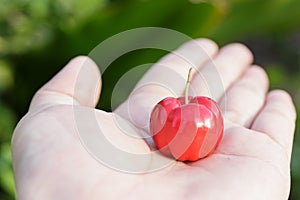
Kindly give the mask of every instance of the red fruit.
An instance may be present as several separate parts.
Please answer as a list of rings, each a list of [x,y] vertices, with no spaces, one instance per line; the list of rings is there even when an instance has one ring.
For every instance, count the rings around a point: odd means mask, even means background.
[[[154,141],[159,150],[164,154],[168,156],[173,156],[176,160],[183,161],[194,161],[207,156],[213,152],[222,139],[224,127],[223,122],[223,118],[219,107],[217,103],[208,97],[186,97],[186,101],[183,97],[176,98],[168,97],[159,102],[154,108],[151,114],[150,121],[150,131]]]

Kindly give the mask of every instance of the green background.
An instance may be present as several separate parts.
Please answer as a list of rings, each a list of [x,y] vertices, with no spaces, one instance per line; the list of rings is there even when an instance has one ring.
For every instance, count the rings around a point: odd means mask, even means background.
[[[271,83],[271,88],[281,88],[289,91],[293,98],[299,112],[300,90],[299,68],[300,56],[300,0],[246,0],[242,1],[234,0],[217,0],[213,1],[189,0],[56,0],[0,0],[0,199],[14,199],[15,195],[10,148],[10,142],[14,128],[17,122],[27,111],[31,98],[35,91],[54,75],[71,58],[80,54],[87,54],[99,43],[109,37],[122,31],[133,28],[151,26],[170,28],[181,32],[193,38],[206,37],[213,39],[220,45],[232,42],[241,42],[247,45],[255,54],[255,63],[263,66],[268,73]],[[122,74],[137,65],[156,61],[167,52],[149,49],[135,51],[127,54],[118,59],[103,75],[104,86],[101,100],[98,107],[106,110],[110,110],[110,95],[115,83]],[[295,200],[300,199],[300,160],[299,123],[297,123],[292,163],[292,187],[290,199]]]

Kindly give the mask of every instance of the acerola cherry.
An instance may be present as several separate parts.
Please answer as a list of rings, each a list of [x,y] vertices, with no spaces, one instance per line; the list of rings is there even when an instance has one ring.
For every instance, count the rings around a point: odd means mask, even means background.
[[[188,96],[188,91],[190,80],[191,69],[190,69],[186,86],[185,97],[174,98],[172,97],[168,97],[160,101],[154,108],[151,114],[150,121],[150,132],[157,147],[161,152],[167,156],[173,156],[176,160],[183,161],[195,161],[211,154],[215,149],[222,139],[224,127],[222,114],[218,105],[215,101],[210,98],[201,96],[193,97]]]

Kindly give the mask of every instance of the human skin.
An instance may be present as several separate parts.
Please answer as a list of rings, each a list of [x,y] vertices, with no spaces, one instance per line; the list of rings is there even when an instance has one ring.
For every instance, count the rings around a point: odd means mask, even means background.
[[[147,153],[154,151],[154,147],[143,140],[134,140],[120,136],[113,119],[117,115],[121,116],[139,128],[144,124],[148,124],[151,110],[158,101],[168,96],[182,96],[185,85],[176,84],[168,86],[173,92],[157,85],[151,85],[152,81],[159,82],[167,76],[160,71],[159,65],[154,65],[144,76],[139,84],[150,83],[146,86],[129,97],[135,101],[125,101],[121,106],[111,113],[95,109],[101,90],[101,76],[98,68],[94,62],[83,56],[78,57],[69,62],[62,70],[36,93],[32,101],[28,112],[15,129],[12,142],[12,152],[17,196],[19,200],[52,199],[176,199],[230,200],[234,199],[253,200],[284,200],[288,199],[290,188],[290,165],[296,114],[291,97],[284,91],[280,90],[268,91],[268,77],[261,67],[252,65],[253,57],[250,51],[244,46],[240,44],[229,44],[219,49],[215,43],[206,39],[199,39],[195,41],[206,51],[206,56],[196,51],[190,43],[182,45],[177,51],[191,58],[188,62],[180,59],[173,54],[169,54],[157,63],[166,64],[185,78],[191,63],[209,77],[209,63],[213,62],[222,80],[224,91],[214,96],[214,100],[223,106],[223,113],[225,121],[224,138],[213,154],[208,157],[195,162],[185,163],[176,161],[171,165],[151,173],[139,174],[124,173],[110,168],[98,162],[87,151],[82,145],[79,138],[74,117],[74,104],[85,113],[94,112],[99,125],[103,127],[111,141],[115,141],[125,149]],[[191,88],[195,88],[194,96],[209,95],[208,91],[201,87],[201,80],[195,76],[191,81]],[[86,68],[81,76],[85,78],[83,82],[77,82],[77,77],[82,67]],[[74,93],[75,83],[80,90]],[[131,116],[125,111],[132,109]],[[94,90],[96,84],[98,88]]]

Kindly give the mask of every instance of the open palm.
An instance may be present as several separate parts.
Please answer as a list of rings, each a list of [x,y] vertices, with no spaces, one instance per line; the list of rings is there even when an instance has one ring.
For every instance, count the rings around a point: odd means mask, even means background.
[[[249,50],[241,44],[231,44],[219,49],[211,40],[200,39],[185,44],[172,54],[167,55],[151,68],[138,83],[128,100],[111,113],[95,109],[101,89],[100,74],[96,65],[86,57],[75,58],[58,74],[37,92],[33,99],[28,113],[20,122],[15,131],[12,143],[13,163],[18,199],[131,199],[273,199],[288,199],[290,187],[290,161],[296,114],[292,101],[288,94],[280,90],[268,92],[268,79],[263,69],[257,66],[252,66],[253,59]],[[138,137],[142,132],[147,133],[150,113],[154,105],[166,96],[181,96],[184,91],[184,84],[175,76],[170,76],[169,72],[172,71],[185,77],[191,64],[196,69],[191,83],[192,95],[212,95],[204,84],[213,85],[217,80],[222,82],[223,91],[214,92],[213,98],[222,106],[225,119],[225,127],[224,138],[214,153],[205,159],[189,163],[177,162],[169,158],[165,158],[157,153],[150,139],[143,140],[124,134],[124,130]],[[95,139],[99,131],[99,126],[106,139],[119,148],[127,152],[151,155],[148,160],[144,159],[133,162],[100,145],[96,151],[107,159],[119,159],[120,163],[127,163],[126,167],[118,164],[119,169],[95,158],[87,145],[82,138],[86,137]],[[132,174],[133,170],[137,166],[149,173]],[[194,49],[196,43],[204,50],[200,53]],[[89,116],[95,116],[96,125],[89,120]],[[213,70],[218,71],[219,77],[213,77]],[[156,165],[160,160],[168,165]],[[186,59],[176,56],[176,52],[181,55]],[[166,79],[172,84],[166,85]],[[157,169],[150,172],[145,169]]]

